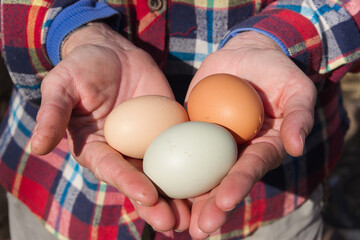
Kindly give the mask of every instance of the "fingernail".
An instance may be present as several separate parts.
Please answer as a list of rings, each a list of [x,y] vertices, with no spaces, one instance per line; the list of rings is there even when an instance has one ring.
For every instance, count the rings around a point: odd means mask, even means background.
[[[140,202],[141,201],[135,200],[135,202],[142,206],[146,206]]]
[[[142,206],[143,206],[145,205],[140,202],[141,201],[130,199],[129,197],[129,199],[133,204],[136,203]]]
[[[150,207],[154,205],[146,205],[141,202],[137,200],[134,200],[136,203],[140,205],[146,207]]]
[[[233,206],[232,208],[224,210],[227,212],[231,212],[230,211],[234,210],[237,205]]]
[[[232,207],[228,209],[227,209],[223,211],[229,212],[235,209],[240,203],[239,201],[238,203],[237,203]]]
[[[302,153],[304,150],[305,140],[306,136],[305,131],[302,129],[301,128],[300,135],[300,139],[301,143],[302,147],[301,145],[302,149]]]
[[[204,233],[210,235],[214,234],[220,231],[222,227],[221,225],[220,227],[215,230],[215,231],[209,232],[205,232],[201,231]]]
[[[221,225],[217,230],[212,233],[212,234],[217,232],[220,231],[221,227]]]
[[[302,129],[301,128],[300,134],[300,138],[302,145],[304,145],[305,139],[305,131]]]
[[[152,227],[153,231],[158,232],[165,232],[169,230],[158,230],[154,227],[150,225]]]
[[[34,127],[32,132],[32,136],[33,136],[37,133],[38,125],[40,124],[36,123]]]

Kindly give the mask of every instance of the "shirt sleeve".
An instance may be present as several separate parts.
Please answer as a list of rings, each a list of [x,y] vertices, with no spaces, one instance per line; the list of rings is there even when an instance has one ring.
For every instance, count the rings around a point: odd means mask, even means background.
[[[36,105],[40,105],[41,97],[40,86],[42,80],[54,65],[50,59],[46,47],[49,32],[58,20],[61,13],[75,4],[82,4],[87,7],[87,13],[100,9],[108,8],[103,1],[77,0],[41,0],[37,1],[27,0],[22,1],[1,1],[1,41],[3,55],[7,68],[15,87],[19,93],[23,95],[23,99]],[[107,14],[96,14],[94,19],[110,18],[116,14],[108,10]],[[85,22],[77,21],[73,18],[69,22],[74,23],[73,27],[76,27]],[[85,20],[92,21],[91,17]],[[53,34],[53,38],[59,35]],[[64,34],[64,30],[59,32]],[[69,30],[68,25],[65,29]]]
[[[326,74],[342,66],[350,64],[360,60],[360,34],[359,30],[360,18],[360,2],[357,0],[342,1],[322,0],[280,0],[271,4],[258,14],[234,26],[227,35],[221,45],[224,45],[229,38],[243,31],[253,30],[265,34],[275,40],[287,55],[289,55],[294,61],[304,72],[310,76],[318,74]]]
[[[105,3],[89,0],[82,0],[66,8],[58,14],[51,24],[47,36],[46,45],[46,49],[53,66],[59,63],[61,59],[61,47],[62,43],[66,37],[70,35],[73,31],[79,28],[87,23],[98,20],[103,20],[116,30],[118,30],[120,21],[120,14]]]

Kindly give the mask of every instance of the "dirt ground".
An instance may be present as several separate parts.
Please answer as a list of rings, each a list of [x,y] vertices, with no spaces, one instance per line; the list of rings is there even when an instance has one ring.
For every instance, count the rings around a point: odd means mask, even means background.
[[[360,240],[360,74],[348,74],[342,82],[342,87],[344,95],[344,100],[351,122],[350,129],[346,136],[346,140],[344,152],[335,170],[328,179],[329,189],[328,188],[329,197],[328,204],[324,212],[324,216],[328,224],[332,226],[339,231],[342,236],[347,240]],[[0,120],[6,108],[10,94],[11,88],[11,83],[7,72],[3,66],[2,59],[0,59]],[[0,240],[10,239],[8,227],[8,222],[7,207],[5,191],[0,186]]]

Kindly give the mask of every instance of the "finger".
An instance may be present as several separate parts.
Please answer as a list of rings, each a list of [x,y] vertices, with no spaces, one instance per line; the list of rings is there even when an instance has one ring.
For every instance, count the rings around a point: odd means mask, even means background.
[[[129,157],[124,157],[127,161],[133,165],[138,171],[143,172],[143,161],[142,159],[138,159]]]
[[[222,209],[218,208],[218,207],[215,202],[215,197],[210,197],[203,205],[199,216],[198,223],[199,228],[204,232],[210,234],[216,232],[226,221],[229,214],[230,216],[230,212],[223,211]]]
[[[174,229],[176,232],[182,232],[188,229],[190,224],[190,213],[188,204],[183,200],[175,199],[170,199],[168,202],[173,212],[175,218],[175,222]]]
[[[289,91],[290,95],[285,98],[284,113],[284,118],[280,130],[282,140],[285,148],[288,153],[293,156],[300,156],[303,152],[306,137],[310,132],[313,126],[314,118],[314,110],[316,99],[316,90],[312,82],[305,80],[302,88],[295,91]]]
[[[199,225],[199,218],[202,206],[205,204],[207,197],[207,195],[203,195],[195,198],[192,205],[191,216],[189,230],[189,232],[193,239],[203,239],[207,238],[209,234],[201,230],[200,226]]]
[[[117,188],[118,190],[129,198],[145,206],[152,206],[158,202],[158,194],[156,188],[148,178],[134,166],[124,158],[116,151],[104,142],[98,141],[93,141],[85,144],[76,157],[77,161],[82,165],[90,169],[98,179],[103,181]]]
[[[254,184],[258,181],[270,170],[278,166],[281,162],[284,156],[285,152],[282,147],[280,137],[263,137],[259,141],[252,144],[246,148],[238,160],[220,184],[215,196],[216,204],[222,211],[229,211],[235,207],[240,202],[241,202],[250,191]]]
[[[43,155],[48,153],[53,150],[63,137],[64,137],[67,125],[69,121],[73,106],[73,99],[69,93],[72,91],[71,86],[68,82],[68,77],[65,72],[61,75],[56,71],[51,71],[44,79],[41,87],[42,95],[42,101],[37,117],[37,123],[31,141],[32,152],[39,155]]]
[[[159,95],[168,97],[174,99],[174,95],[171,88],[169,83],[164,74],[160,69],[151,56],[143,51],[133,51],[133,58],[137,60],[141,59],[146,64],[146,68],[144,68],[140,71],[131,71],[132,78],[137,79],[141,79],[136,82],[136,88],[133,97],[145,95]],[[135,65],[139,63],[134,63]]]
[[[160,198],[159,197],[159,201],[154,205],[150,207],[144,206],[133,200],[131,200],[139,217],[145,221],[154,228],[154,230],[162,232],[168,231],[172,229],[175,225],[175,219],[172,211],[170,207],[164,199]]]

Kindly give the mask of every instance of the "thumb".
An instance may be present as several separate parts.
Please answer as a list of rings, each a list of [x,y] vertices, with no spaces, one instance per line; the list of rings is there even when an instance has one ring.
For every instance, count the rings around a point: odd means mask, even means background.
[[[71,78],[69,73],[65,70],[61,72],[55,68],[44,78],[41,88],[42,96],[42,101],[36,118],[37,122],[33,134],[31,141],[31,149],[34,154],[41,155],[47,154],[53,150],[65,135],[68,122],[74,105],[72,100],[74,95],[70,93],[74,90],[71,88],[72,84],[69,84]]]
[[[314,120],[314,110],[316,99],[316,91],[315,87],[311,81],[304,85],[300,91],[294,92],[287,100],[285,105],[284,114],[284,119],[280,130],[281,138],[284,144],[285,149],[290,155],[295,156],[300,156],[303,152],[305,143],[305,139],[312,129]]]

